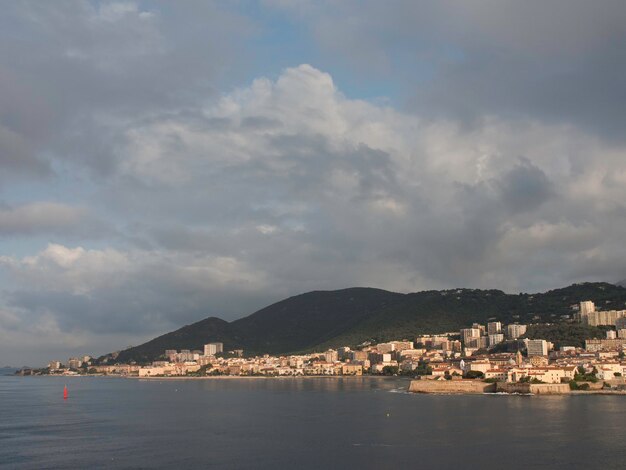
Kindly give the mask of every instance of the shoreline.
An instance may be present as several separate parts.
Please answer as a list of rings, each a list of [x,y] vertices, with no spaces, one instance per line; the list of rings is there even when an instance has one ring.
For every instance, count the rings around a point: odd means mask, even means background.
[[[359,379],[363,378],[367,379],[384,380],[392,379],[409,381],[414,380],[412,377],[396,376],[372,375],[362,375],[358,376],[352,375],[327,375],[279,376],[241,376],[229,375],[207,376],[153,376],[141,377],[133,375],[99,374],[63,375],[29,375],[23,376],[15,374],[9,374],[10,377],[46,377],[69,378],[78,378],[93,377],[112,378],[142,380],[212,380],[217,379],[221,380],[246,379],[258,379],[267,380],[276,379],[283,380],[306,379]]]
[[[486,382],[479,380],[458,380],[450,381],[418,380],[412,380],[409,385],[408,392],[422,394],[443,394],[450,395],[454,394],[463,395],[475,394],[482,395],[494,394],[501,395],[618,395],[626,395],[626,390],[606,388],[599,388],[588,390],[572,390],[569,383],[564,383],[552,384],[546,383],[542,384],[522,383],[494,382]]]
[[[77,375],[44,375],[22,376],[10,374],[6,377],[42,377],[75,378],[95,377],[117,379],[131,379],[143,381],[160,381],[211,380],[249,380],[253,379],[268,380],[280,380],[284,381],[298,379],[328,379],[332,380],[345,379],[352,380],[356,379],[377,380],[397,380],[410,382],[405,391],[410,394],[421,395],[453,396],[457,395],[498,396],[587,396],[591,395],[620,396],[626,396],[626,390],[608,390],[604,389],[583,391],[579,389],[561,393],[529,393],[494,391],[444,390],[417,391],[411,390],[410,384],[414,379],[410,377],[398,376],[369,375],[353,376],[274,376],[205,376],[193,377],[180,376],[146,377],[114,375],[91,374]]]
[[[535,397],[574,396],[603,395],[626,395],[626,391],[614,390],[615,391],[607,390],[593,390],[589,391],[572,391],[569,393],[557,393],[545,394],[525,393],[493,392],[484,392],[480,393],[464,392],[413,392],[409,391],[406,393],[411,393],[417,395],[457,396],[465,396],[469,395],[482,396],[516,396]]]
[[[193,377],[179,376],[149,377],[127,376],[119,376],[123,378],[143,380],[205,380],[218,379],[223,380],[244,379],[246,380],[251,379],[272,380],[276,379],[281,380],[308,379],[360,379],[364,378],[367,379],[386,380],[390,379],[401,380],[414,380],[410,377],[392,376],[380,376],[370,375],[352,376],[348,375],[344,376],[322,376],[324,375],[314,376],[309,375],[305,376],[236,376],[224,375],[222,376],[201,376]]]

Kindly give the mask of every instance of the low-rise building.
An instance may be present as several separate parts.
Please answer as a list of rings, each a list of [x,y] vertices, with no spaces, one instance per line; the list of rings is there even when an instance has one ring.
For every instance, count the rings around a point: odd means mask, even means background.
[[[505,382],[507,381],[508,373],[509,372],[505,369],[491,369],[484,372],[485,379],[490,379],[498,381]]]
[[[619,338],[615,339],[589,339],[585,340],[585,349],[589,352],[595,352],[605,350],[623,350],[626,346],[626,338]]]

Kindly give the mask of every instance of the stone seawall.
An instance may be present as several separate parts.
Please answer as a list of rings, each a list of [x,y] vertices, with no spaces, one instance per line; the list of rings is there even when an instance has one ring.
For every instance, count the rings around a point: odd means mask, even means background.
[[[496,384],[472,380],[412,380],[408,389],[410,392],[421,393],[468,394],[473,394],[492,393],[496,391]]]
[[[540,384],[518,383],[497,383],[497,392],[504,393],[538,394],[536,395],[545,394],[570,394],[570,389],[569,384]]]
[[[463,394],[506,393],[529,394],[543,395],[570,394],[570,389],[569,384],[540,384],[518,383],[488,383],[478,380],[414,380],[410,382],[408,391],[417,393],[448,394]]]

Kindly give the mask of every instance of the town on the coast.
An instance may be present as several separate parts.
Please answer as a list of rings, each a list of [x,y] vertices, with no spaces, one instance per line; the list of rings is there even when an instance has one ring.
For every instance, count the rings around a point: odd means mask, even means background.
[[[243,376],[279,377],[322,376],[406,376],[412,379],[409,389],[416,392],[433,393],[482,393],[486,392],[567,393],[571,391],[626,392],[626,310],[600,310],[589,300],[572,306],[571,324],[603,328],[604,338],[586,338],[583,347],[561,343],[557,348],[553,342],[540,338],[527,338],[527,331],[532,325],[514,323],[505,325],[495,319],[484,324],[473,324],[454,332],[421,335],[414,338],[375,343],[367,342],[353,348],[346,346],[319,352],[281,356],[262,355],[250,357],[242,350],[226,350],[223,343],[213,342],[205,344],[203,350],[165,350],[161,358],[148,364],[115,363],[116,354],[99,361],[89,356],[70,358],[66,363],[51,361],[46,369],[20,370],[19,374],[82,375],[115,375],[141,378]]]

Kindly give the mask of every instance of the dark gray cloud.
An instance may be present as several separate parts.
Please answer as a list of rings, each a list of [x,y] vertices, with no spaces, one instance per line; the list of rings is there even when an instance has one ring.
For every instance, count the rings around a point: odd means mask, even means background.
[[[522,161],[521,163],[510,170],[501,180],[496,182],[503,202],[511,213],[516,213],[522,211],[530,211],[535,209],[554,195],[554,190],[553,185],[543,171],[528,161]]]
[[[97,217],[90,213],[86,207],[79,207],[53,202],[37,202],[18,206],[11,206],[4,204],[0,204],[0,237],[11,237],[35,235],[59,235],[69,237],[86,237],[95,239],[115,235],[115,230]]]
[[[473,2],[416,0],[384,2],[375,1],[335,2],[266,2],[271,5],[289,12],[310,29],[327,53],[326,60],[336,68],[357,67],[364,73],[374,73],[384,81],[400,77],[406,94],[413,95],[411,108],[422,115],[454,117],[473,125],[485,114],[513,117],[526,116],[561,123],[565,122],[623,141],[626,112],[621,104],[626,96],[622,84],[626,75],[626,50],[622,46],[626,39],[626,4],[618,0],[590,2],[584,0],[536,1],[521,2],[484,0]]]
[[[167,9],[165,4],[139,5],[132,2],[104,2],[66,1],[51,3],[26,1],[21,3],[2,2],[3,14],[0,18],[0,156],[4,168],[13,166],[44,172],[49,158],[68,160],[102,174],[110,174],[117,166],[116,149],[123,137],[120,131],[126,123],[158,110],[177,109],[196,104],[199,96],[205,99],[215,92],[215,84],[232,62],[232,56],[243,54],[238,49],[252,30],[252,22],[212,3],[190,2],[185,9]]]

